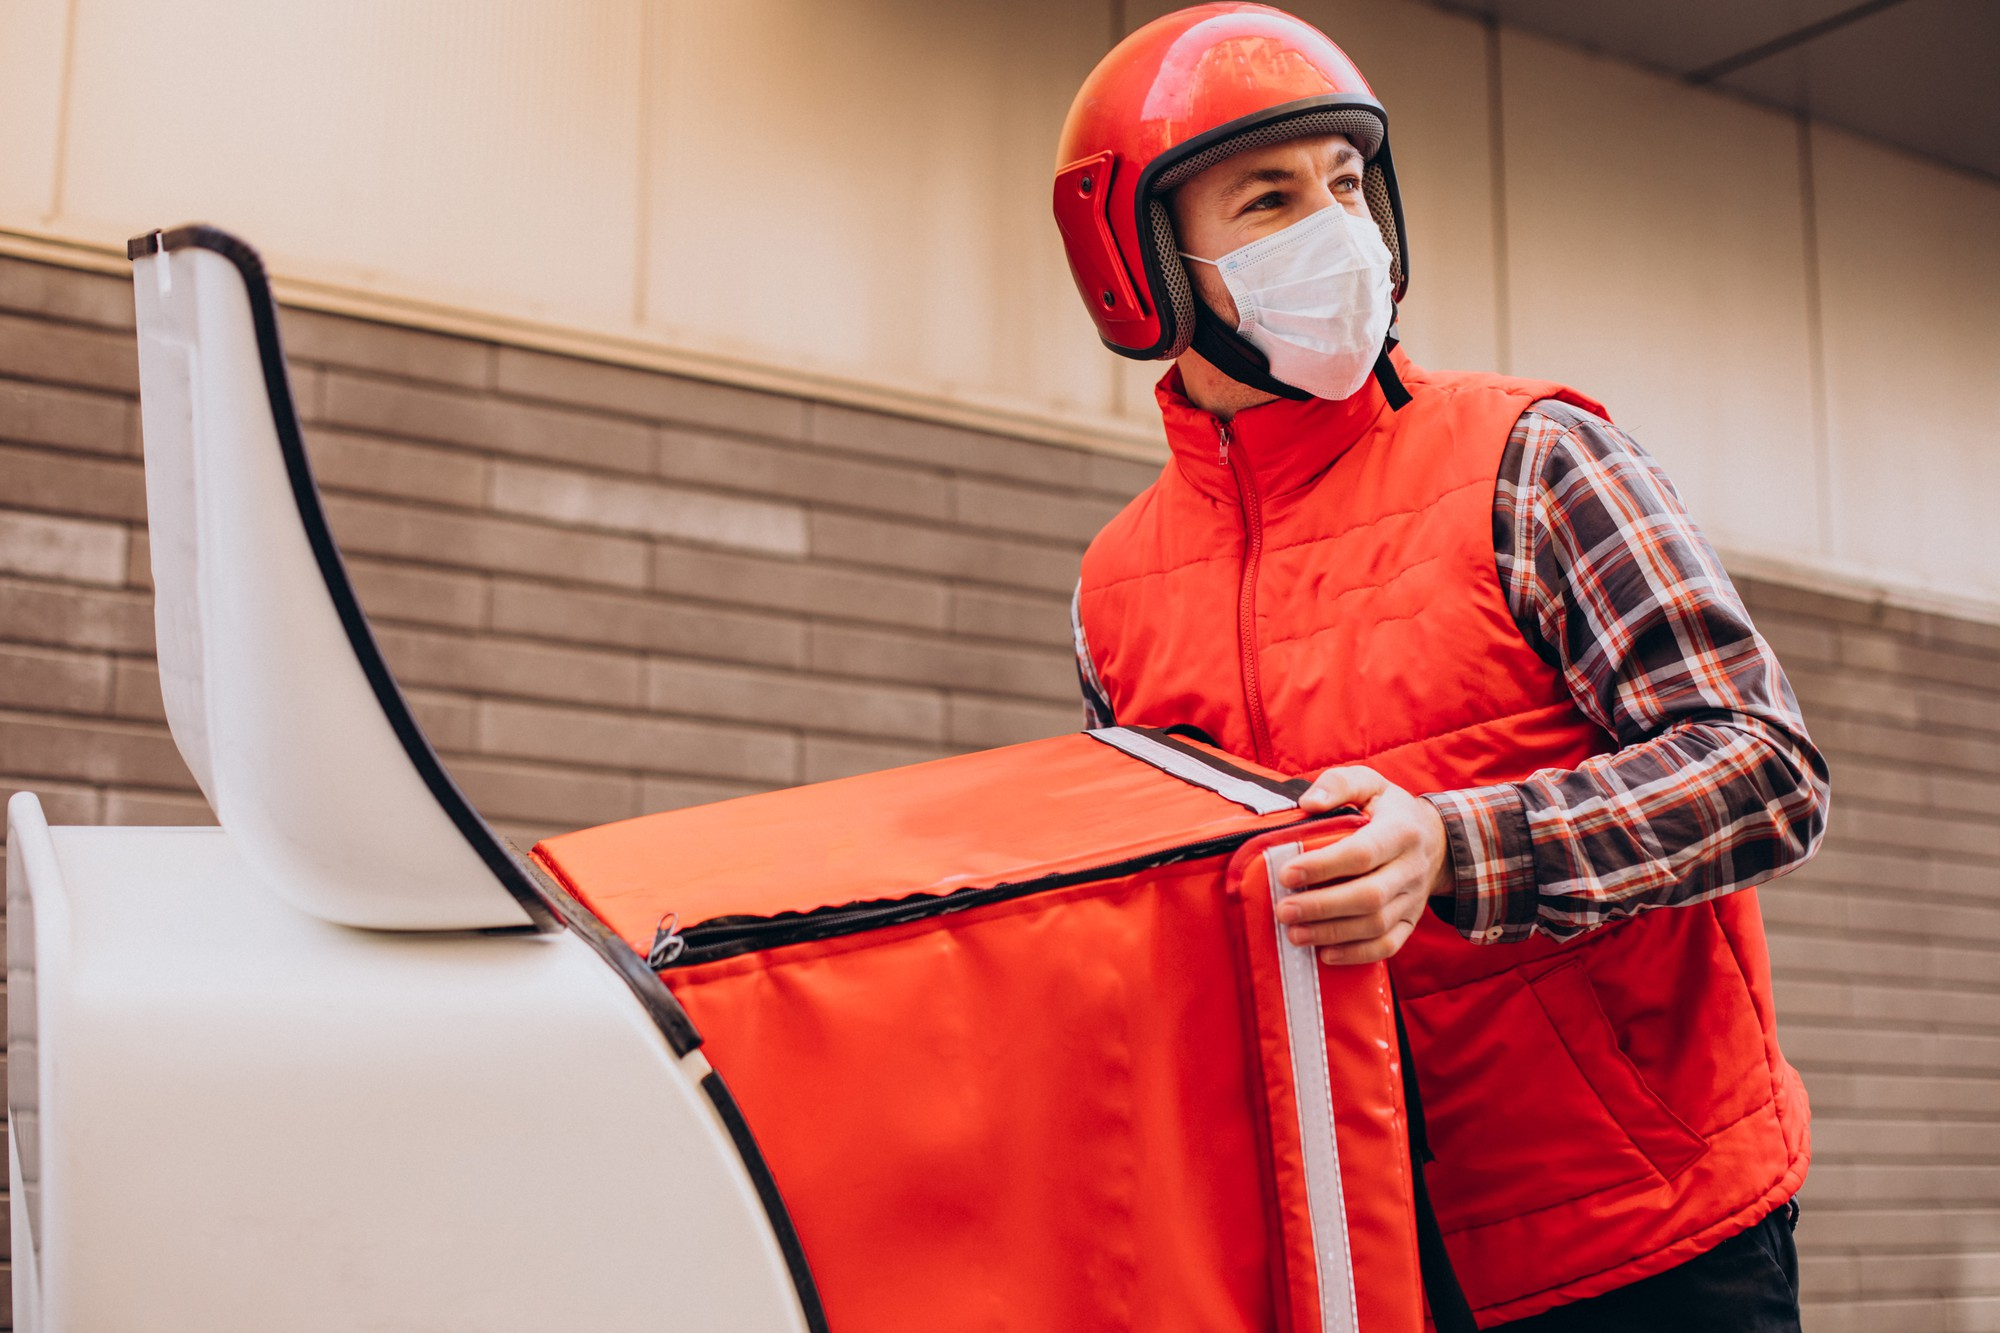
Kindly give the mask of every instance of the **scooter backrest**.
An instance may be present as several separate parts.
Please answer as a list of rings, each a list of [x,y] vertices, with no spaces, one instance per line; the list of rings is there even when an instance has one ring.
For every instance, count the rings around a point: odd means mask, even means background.
[[[553,921],[526,870],[459,792],[418,727],[374,641],[328,527],[304,446],[281,349],[274,302],[259,258],[247,245],[211,227],[187,227],[137,238],[127,248],[134,262],[146,481],[161,686],[172,736],[238,852],[279,896],[313,916],[352,926],[413,930],[547,927]]]

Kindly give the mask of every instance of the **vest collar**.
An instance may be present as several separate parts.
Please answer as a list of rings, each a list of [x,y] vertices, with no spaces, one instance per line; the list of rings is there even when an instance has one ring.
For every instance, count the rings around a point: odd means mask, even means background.
[[[1234,504],[1238,496],[1237,467],[1246,469],[1261,497],[1285,494],[1313,481],[1365,436],[1387,412],[1386,398],[1372,375],[1358,392],[1344,400],[1277,400],[1238,412],[1228,424],[1228,457],[1222,449],[1224,423],[1186,397],[1178,366],[1171,367],[1157,385],[1156,392],[1175,465],[1195,488],[1210,497]],[[1399,374],[1410,384],[1414,371],[1400,350],[1390,354]]]

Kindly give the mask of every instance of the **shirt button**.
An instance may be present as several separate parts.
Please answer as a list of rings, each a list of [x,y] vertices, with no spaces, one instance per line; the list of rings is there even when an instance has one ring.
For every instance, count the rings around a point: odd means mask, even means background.
[[[1500,939],[1504,933],[1504,928],[1495,925],[1481,932],[1481,939],[1490,942]]]

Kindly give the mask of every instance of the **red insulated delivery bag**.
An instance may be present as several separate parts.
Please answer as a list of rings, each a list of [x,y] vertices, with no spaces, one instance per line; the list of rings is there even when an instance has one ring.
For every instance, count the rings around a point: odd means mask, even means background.
[[[1302,850],[1344,837],[1363,822],[1351,812],[1310,819],[1295,804],[1304,787],[1175,733],[1110,728],[611,824],[542,841],[532,855],[553,879],[654,967],[701,1032],[705,1056],[733,1090],[795,1225],[829,1327],[839,1333],[936,1333],[940,1330],[1418,1333],[1426,1325],[1426,1277],[1444,1328],[1462,1311],[1414,1171],[1403,1059],[1386,968],[1327,966],[1285,938],[1272,913],[1277,869]]]

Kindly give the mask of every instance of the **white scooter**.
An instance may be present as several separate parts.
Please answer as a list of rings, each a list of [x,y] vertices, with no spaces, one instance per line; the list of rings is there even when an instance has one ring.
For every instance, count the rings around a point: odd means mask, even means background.
[[[223,1330],[593,1330],[818,1330],[825,1326],[803,1256],[754,1141],[676,1000],[638,958],[493,833],[440,765],[379,653],[323,514],[292,401],[273,299],[256,253],[219,230],[192,226],[133,241],[148,504],[161,684],[173,738],[220,820],[220,828],[50,827],[32,793],[8,806],[9,1119],[15,1327],[27,1333],[219,1333]]]

